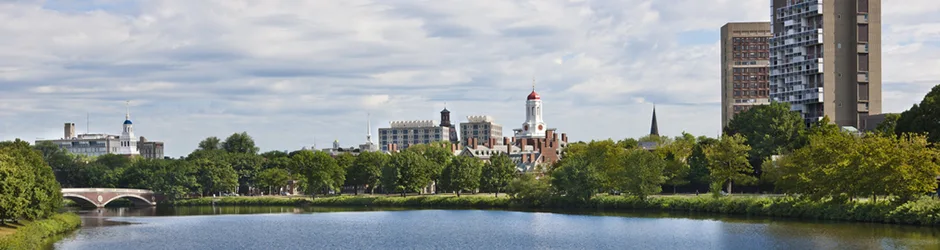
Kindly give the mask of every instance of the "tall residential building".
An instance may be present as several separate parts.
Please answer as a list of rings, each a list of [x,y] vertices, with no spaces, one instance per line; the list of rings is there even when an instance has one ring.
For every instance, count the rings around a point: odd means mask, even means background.
[[[865,117],[881,113],[882,100],[881,89],[881,0],[771,0],[772,26],[773,37],[770,42],[771,62],[770,83],[772,100],[790,103],[792,110],[800,112],[807,123],[817,121],[826,116],[840,126],[852,126],[858,128]]]
[[[453,143],[457,143],[457,134],[456,129],[450,121],[450,111],[445,108],[441,113],[441,118],[440,125],[435,125],[433,120],[400,121],[394,121],[390,122],[390,128],[379,128],[379,135],[380,147],[383,152],[393,152],[405,149],[411,145],[420,144],[428,144],[432,142],[445,141]]]
[[[722,127],[726,127],[734,115],[747,110],[756,105],[768,104],[770,99],[769,78],[769,41],[772,36],[769,22],[736,22],[727,24],[721,27],[721,94],[722,112],[721,110]]]
[[[468,121],[460,124],[461,141],[462,141],[464,145],[470,146],[469,142],[475,141],[480,145],[485,142],[487,142],[492,138],[502,138],[503,136],[502,126],[494,122],[493,118],[489,116],[467,116]],[[472,139],[478,139],[476,140],[470,140]]]

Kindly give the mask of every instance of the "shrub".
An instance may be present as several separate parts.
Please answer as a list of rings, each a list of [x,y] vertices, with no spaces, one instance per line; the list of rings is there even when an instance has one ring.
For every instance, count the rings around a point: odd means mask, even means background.
[[[47,219],[37,221],[29,223],[17,229],[15,233],[4,237],[0,237],[0,250],[27,249],[41,249],[48,238],[75,230],[81,225],[81,220],[77,215],[70,213],[65,214],[56,214]]]

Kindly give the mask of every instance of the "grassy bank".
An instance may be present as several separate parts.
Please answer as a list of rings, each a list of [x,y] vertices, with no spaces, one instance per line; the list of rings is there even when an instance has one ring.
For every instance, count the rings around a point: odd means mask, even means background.
[[[904,204],[899,206],[886,202],[855,202],[846,204],[809,201],[784,197],[730,197],[714,198],[707,196],[672,196],[652,197],[646,200],[623,196],[599,196],[594,198],[587,204],[567,204],[552,202],[541,208],[550,208],[563,209],[567,208],[607,210],[640,210],[709,213],[731,215],[744,215],[789,218],[834,220],[902,224],[940,226],[940,201],[933,199],[925,199]],[[245,205],[262,206],[266,205],[287,206],[365,206],[388,207],[443,208],[533,208],[522,204],[515,203],[506,196],[497,197],[487,196],[466,196],[460,197],[441,195],[398,197],[374,196],[342,196],[311,199],[307,198],[251,197],[202,198],[178,201],[172,204],[178,206],[193,206],[212,205],[214,200],[216,205]]]
[[[81,225],[81,221],[78,215],[70,213],[57,214],[47,219],[31,222],[25,222],[15,229],[14,233],[0,237],[0,250],[27,249],[41,249],[46,239],[62,234],[70,232],[76,229]]]

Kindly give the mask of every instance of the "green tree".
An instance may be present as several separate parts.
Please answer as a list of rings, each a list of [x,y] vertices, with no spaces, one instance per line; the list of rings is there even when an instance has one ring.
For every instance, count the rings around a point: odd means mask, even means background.
[[[257,175],[261,170],[264,159],[259,155],[247,153],[231,153],[223,154],[225,161],[229,163],[236,172],[238,173],[239,193],[246,194],[251,192],[254,185],[253,180],[255,180]]]
[[[31,188],[35,181],[34,176],[29,172],[11,156],[0,151],[0,177],[3,181],[0,184],[0,225],[5,224],[5,221],[10,219],[15,220],[24,216],[27,212],[30,201]]]
[[[546,205],[550,200],[552,196],[552,188],[550,185],[551,181],[550,176],[544,176],[540,178],[534,173],[522,173],[512,180],[508,186],[507,190],[513,202],[520,203],[523,205],[531,207],[540,207]]]
[[[664,169],[666,166],[666,161],[660,158],[654,153],[644,150],[630,150],[629,152],[619,155],[617,160],[621,166],[620,171],[616,172],[617,178],[612,178],[620,181],[616,183],[617,189],[635,196],[643,200],[650,195],[662,192],[661,186],[665,181],[663,174]]]
[[[314,196],[318,192],[327,194],[331,191],[337,191],[344,184],[345,178],[345,169],[338,165],[335,159],[331,157],[328,153],[320,151],[315,152],[309,151],[302,151],[293,156],[292,159],[299,168],[303,172],[305,177],[307,188],[306,192]]]
[[[557,194],[572,204],[584,204],[594,196],[598,189],[602,187],[602,180],[600,172],[595,164],[585,158],[579,157],[574,157],[570,158],[565,158],[559,161],[559,166],[551,172],[551,183]]]
[[[213,136],[205,139],[201,141],[198,145],[197,151],[198,150],[209,151],[216,150],[220,150],[221,148],[221,140],[217,137]]]
[[[422,144],[414,145],[406,149],[406,151],[414,152],[422,156],[428,160],[427,168],[430,180],[428,184],[432,182],[440,182],[442,171],[450,162],[454,157],[454,153],[450,150],[451,144],[448,142],[434,142],[430,144]]]
[[[500,191],[502,190],[512,181],[514,173],[516,173],[516,166],[506,154],[499,154],[492,156],[484,166],[481,173],[481,186],[485,189],[494,191],[496,197],[498,197]]]
[[[691,165],[687,162],[690,156],[696,143],[697,138],[688,133],[683,132],[681,136],[677,136],[672,143],[660,147],[655,150],[665,161],[665,167],[663,174],[666,178],[666,184],[673,186],[673,192],[676,193],[676,186],[683,185],[690,183],[688,176],[691,170]]]
[[[690,172],[688,178],[691,183],[697,186],[709,186],[710,180],[710,173],[708,167],[708,161],[704,150],[711,145],[717,143],[717,140],[713,138],[703,137],[699,137],[687,161],[690,167]]]
[[[442,176],[442,183],[446,183],[446,188],[455,191],[458,198],[463,190],[476,190],[480,185],[481,174],[484,163],[475,157],[467,156],[459,156],[450,161],[443,171]]]
[[[4,204],[8,199],[0,198],[0,221],[7,218],[10,214],[15,215],[9,219],[17,219],[21,217],[31,220],[45,218],[55,213],[61,207],[62,199],[61,188],[54,175],[51,167],[44,162],[42,154],[38,150],[34,150],[27,142],[18,139],[12,142],[6,142],[0,143],[0,157],[5,156],[8,167],[0,167],[0,172],[9,172],[0,174],[8,176],[13,185],[19,184],[24,186],[12,188],[8,187],[7,178],[2,179],[4,184],[0,185],[0,195],[14,195],[11,201],[20,204]],[[7,206],[12,207],[13,213],[5,212]],[[24,203],[26,207],[21,207]]]
[[[197,182],[202,195],[208,195],[225,192],[234,192],[238,185],[238,174],[227,162],[221,161],[215,161],[205,158],[197,158],[199,159],[189,160],[195,167],[197,171]]]
[[[230,136],[221,144],[221,148],[226,151],[232,153],[257,154],[259,150],[255,145],[253,138],[245,132],[240,133],[235,133]]]
[[[791,151],[799,147],[799,143],[802,139],[801,134],[806,126],[799,113],[791,111],[788,103],[774,102],[768,105],[759,105],[738,114],[730,121],[725,129],[725,133],[730,135],[739,134],[745,138],[747,143],[751,148],[748,160],[751,166],[760,166],[764,159]],[[757,174],[761,173],[761,169],[756,169]]]
[[[897,121],[895,131],[899,135],[906,133],[917,133],[921,134],[926,133],[928,141],[932,143],[940,143],[940,84],[932,88],[925,96],[919,104],[915,104],[908,110],[901,113]]]
[[[564,159],[582,159],[584,162],[591,163],[594,171],[599,171],[595,177],[602,188],[608,189],[615,189],[617,180],[606,177],[616,176],[615,173],[622,169],[617,160],[620,154],[623,154],[624,150],[611,140],[604,140],[602,141],[592,141],[586,144],[581,144],[570,146],[565,150],[567,151]],[[559,161],[557,165],[560,166],[563,161]]]
[[[150,184],[147,188],[163,195],[170,200],[174,200],[186,197],[189,193],[199,192],[199,186],[197,177],[198,169],[194,164],[184,160],[164,160],[160,159],[155,161],[162,162],[153,173],[154,178],[150,180]]]
[[[736,134],[722,136],[717,143],[706,148],[705,153],[709,163],[709,169],[713,183],[722,183],[726,185],[728,194],[732,194],[732,183],[746,184],[756,182],[757,179],[753,176],[754,172],[748,159],[748,153],[752,148],[746,144],[746,137]],[[712,191],[717,193],[717,190]]]
[[[875,132],[884,134],[893,135],[897,134],[896,129],[897,123],[901,115],[899,114],[885,114],[885,120],[878,124],[875,129]]]
[[[401,174],[399,168],[391,164],[390,163],[392,157],[389,157],[389,161],[381,167],[380,183],[385,194],[389,194],[391,192],[402,192],[402,196],[406,195],[404,186],[399,185],[399,179],[401,178]]]
[[[380,152],[361,152],[356,158],[349,169],[347,175],[348,176],[346,182],[350,185],[355,186],[354,191],[356,195],[358,195],[359,187],[368,188],[370,193],[374,193],[374,189],[379,183],[382,172],[382,168],[388,163],[388,155]]]
[[[627,138],[616,142],[617,146],[626,149],[634,149],[639,147],[639,142],[635,139],[631,138]]]
[[[74,157],[70,156],[68,151],[49,141],[42,141],[33,146],[33,149],[40,151],[41,154],[44,160],[52,169],[61,186],[66,187],[74,187],[78,177],[78,170],[74,161]]]
[[[341,153],[334,158],[339,166],[344,169],[345,174],[346,172],[345,181],[344,185],[352,185],[349,180],[353,178],[350,176],[351,172],[350,169],[355,160],[357,156],[353,155],[349,153]],[[356,190],[355,193],[358,193],[358,190]],[[356,187],[353,188],[356,189]]]
[[[286,186],[290,178],[288,173],[286,169],[273,168],[262,171],[258,176],[257,184],[258,182],[263,188],[267,188],[269,194],[274,194],[275,192],[280,190],[280,188]]]
[[[394,188],[400,191],[403,197],[407,191],[416,191],[426,187],[431,180],[431,163],[424,157],[414,152],[406,150],[404,152],[393,154],[389,161],[388,167],[391,168],[382,172],[384,179],[388,173],[388,180],[395,179]],[[385,185],[385,180],[382,185]]]

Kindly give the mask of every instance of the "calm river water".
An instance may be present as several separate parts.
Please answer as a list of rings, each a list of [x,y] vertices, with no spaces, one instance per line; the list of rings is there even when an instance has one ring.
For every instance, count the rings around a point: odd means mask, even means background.
[[[934,228],[877,224],[816,222],[686,215],[679,216],[660,213],[596,213],[564,214],[558,213],[487,210],[429,210],[267,207],[197,207],[199,208],[145,209],[113,208],[80,212],[84,222],[83,228],[48,247],[56,249],[578,249],[940,249],[940,229]]]

